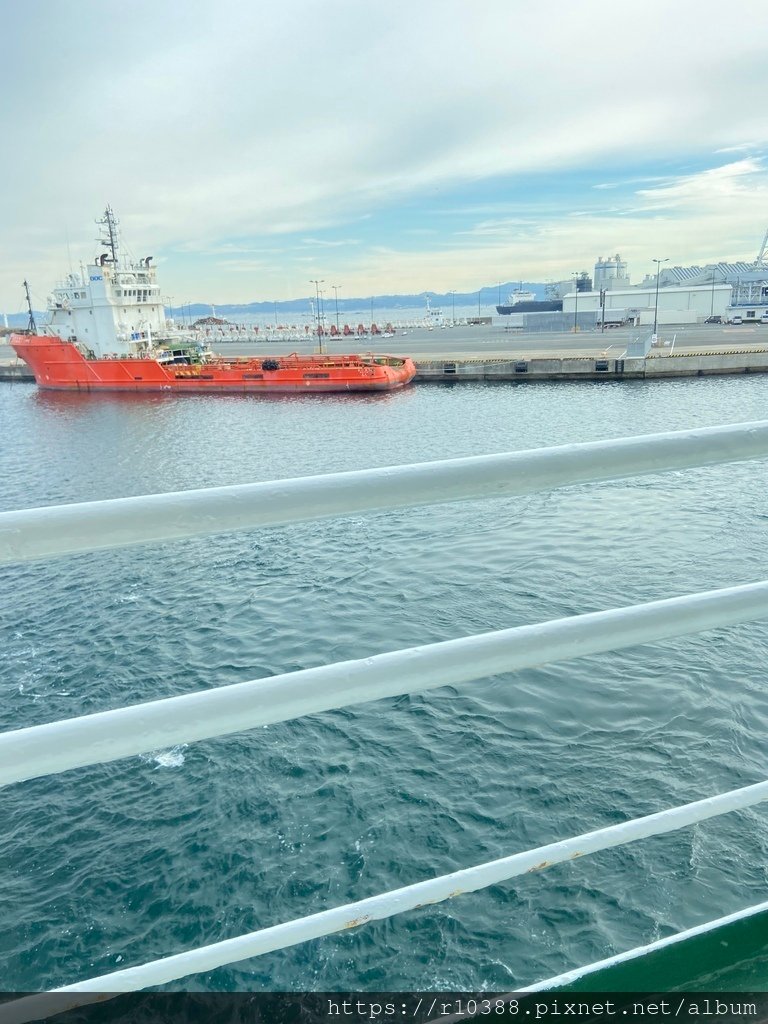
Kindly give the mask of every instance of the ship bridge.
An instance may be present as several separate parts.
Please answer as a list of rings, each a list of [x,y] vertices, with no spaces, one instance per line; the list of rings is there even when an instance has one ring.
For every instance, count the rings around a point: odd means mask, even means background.
[[[55,287],[48,303],[49,332],[58,334],[66,340],[74,339],[96,356],[131,354],[150,347],[153,339],[167,331],[164,306],[151,255],[135,260],[120,255],[118,221],[108,206],[102,219],[97,222],[104,230],[98,240],[106,250],[87,265],[81,265],[79,273],[71,273]]]

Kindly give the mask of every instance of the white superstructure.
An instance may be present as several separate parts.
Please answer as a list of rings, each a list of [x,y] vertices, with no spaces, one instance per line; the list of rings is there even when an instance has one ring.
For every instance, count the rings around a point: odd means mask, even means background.
[[[426,299],[426,313],[423,322],[426,327],[430,330],[437,326],[444,326],[444,321],[442,309],[433,309],[430,304],[429,296],[427,294]]]
[[[104,229],[99,242],[109,249],[90,264],[82,266],[79,273],[71,273],[55,287],[48,301],[49,319],[44,331],[76,342],[96,356],[136,354],[151,349],[153,342],[173,332],[166,322],[164,307],[151,255],[134,262],[120,255],[116,217],[108,206],[102,219],[96,222]]]

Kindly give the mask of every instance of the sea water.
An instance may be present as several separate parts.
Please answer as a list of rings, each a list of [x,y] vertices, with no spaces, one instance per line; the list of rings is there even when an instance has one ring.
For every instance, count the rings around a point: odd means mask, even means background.
[[[10,786],[0,792],[0,974],[5,990],[33,990],[65,984],[264,927],[765,778],[768,767],[767,624],[760,622],[363,705]],[[6,730],[449,638],[764,579],[768,520],[765,462],[755,461],[511,498],[374,514],[4,567],[0,589],[0,728]],[[442,459],[765,418],[768,377],[744,377],[659,382],[423,385],[380,396],[278,396],[89,395],[46,393],[28,385],[0,385],[0,508],[11,509]],[[768,827],[760,807],[513,880],[480,892],[174,983],[178,989],[511,989],[764,900]]]

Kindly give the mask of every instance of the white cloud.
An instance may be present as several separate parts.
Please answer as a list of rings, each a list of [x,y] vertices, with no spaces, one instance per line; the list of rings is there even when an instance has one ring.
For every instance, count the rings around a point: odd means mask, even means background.
[[[722,147],[715,150],[715,154],[736,152],[751,151],[764,147],[767,140],[761,138],[761,140],[723,147]]]
[[[115,17],[114,7],[90,2],[73,5],[44,0],[36,6],[6,5],[0,15],[2,37],[16,40],[5,55],[5,81],[24,81],[17,102],[3,105],[0,127],[7,157],[0,165],[0,306],[15,306],[20,272],[50,285],[67,264],[61,258],[68,228],[73,252],[89,256],[94,246],[92,220],[107,201],[122,214],[126,235],[163,255],[224,252],[229,244],[254,253],[266,239],[294,233],[316,238],[321,231],[349,233],[349,224],[385,208],[397,213],[399,202],[495,177],[601,166],[597,189],[620,181],[615,169],[713,152],[744,152],[766,136],[759,96],[766,79],[763,45],[768,14],[764,0],[742,0],[737,18],[750,32],[734,31],[733,12],[716,0],[647,0],[641,7],[606,8],[603,0],[554,0],[537,6],[518,0],[469,5],[463,0],[393,0],[262,3],[249,7],[236,0],[134,0],[129,17]],[[686,209],[693,184],[662,185],[653,198],[659,209]],[[214,262],[199,273],[184,259],[178,272],[224,294],[230,286]],[[276,265],[265,286],[292,281],[290,270]],[[716,192],[725,185],[715,174],[698,185]],[[563,215],[555,198],[540,220]],[[27,58],[32,47],[39,57],[31,75]],[[392,290],[382,266],[380,290]]]
[[[664,184],[630,194],[624,205],[576,211],[578,215],[541,219],[535,210],[527,223],[520,217],[481,221],[473,229],[455,234],[448,243],[441,239],[415,253],[405,249],[379,248],[375,254],[365,254],[343,270],[348,292],[365,294],[373,289],[377,280],[386,279],[390,290],[417,292],[439,282],[441,289],[469,289],[512,278],[557,280],[576,268],[590,271],[598,254],[619,251],[628,260],[633,281],[639,281],[652,267],[653,256],[667,256],[673,265],[726,259],[752,259],[756,253],[765,228],[755,220],[755,211],[768,210],[768,174],[760,161],[750,158],[697,174],[665,179]]]
[[[739,204],[746,196],[751,200],[755,195],[755,188],[760,189],[765,177],[765,170],[760,158],[746,158],[739,161],[709,169],[695,174],[682,176],[656,187],[638,190],[637,195],[645,202],[646,208],[654,209],[710,206],[736,200]]]
[[[333,248],[352,246],[361,244],[358,239],[349,238],[328,240],[329,239],[305,238],[301,238],[301,246],[306,247]]]

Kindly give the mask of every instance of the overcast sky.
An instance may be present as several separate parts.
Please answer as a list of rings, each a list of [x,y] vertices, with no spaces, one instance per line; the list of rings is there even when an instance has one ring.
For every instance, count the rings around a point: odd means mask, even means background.
[[[202,0],[135,0],[127,7],[100,0],[0,0],[0,37],[3,41],[3,99],[0,105],[0,311],[15,312],[24,307],[20,282],[27,276],[39,308],[56,280],[98,251],[94,221],[109,202],[118,214],[126,243],[135,256],[155,255],[163,291],[176,301],[236,302],[304,297],[314,277],[339,286],[341,297],[400,292],[467,290],[514,279],[550,281],[593,266],[597,256],[619,252],[628,260],[633,282],[639,282],[656,256],[677,264],[755,258],[768,225],[767,0],[648,0],[611,4],[603,0]]]

